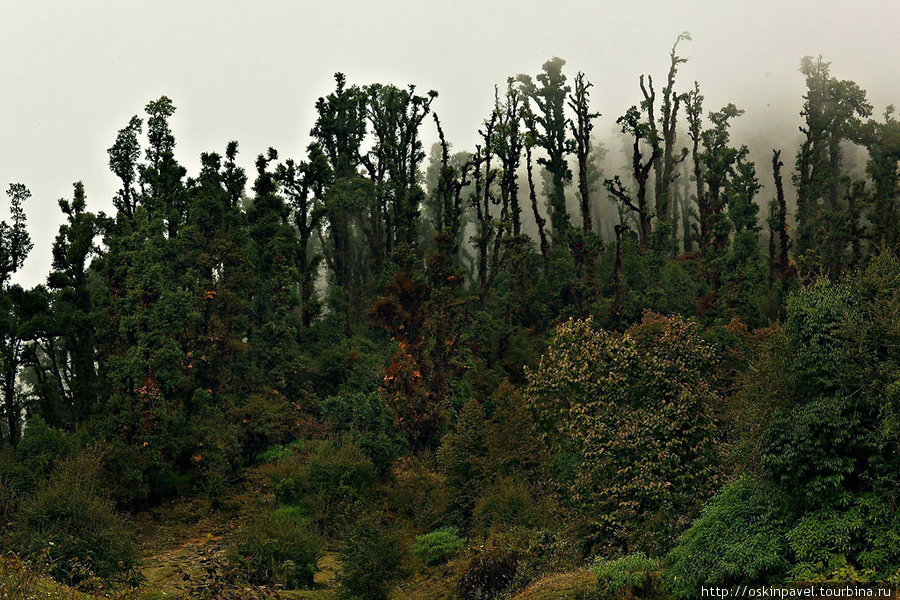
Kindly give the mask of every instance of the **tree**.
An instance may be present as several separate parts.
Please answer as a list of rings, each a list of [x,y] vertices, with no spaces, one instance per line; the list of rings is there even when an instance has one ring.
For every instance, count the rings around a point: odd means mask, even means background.
[[[774,180],[776,188],[776,197],[770,201],[770,212],[768,220],[770,238],[769,242],[770,282],[774,281],[775,274],[782,279],[788,277],[788,254],[791,244],[788,232],[787,217],[787,207],[784,192],[781,171],[783,163],[780,159],[781,151],[773,149],[772,162]]]
[[[654,155],[653,165],[655,177],[655,207],[657,218],[670,221],[672,215],[670,206],[671,200],[671,184],[677,175],[674,169],[676,163],[685,158],[686,152],[678,159],[673,155],[676,136],[677,113],[684,96],[675,92],[674,88],[678,65],[688,61],[676,54],[678,44],[683,40],[692,40],[689,32],[683,32],[677,38],[670,52],[670,65],[665,86],[661,89],[662,95],[659,123],[662,129],[662,135],[660,135],[655,116],[656,93],[653,86],[652,76],[647,76],[647,83],[645,87],[644,76],[640,76],[640,85],[644,98],[641,107],[647,114],[647,121],[650,131],[648,140],[655,149],[663,145]]]
[[[309,161],[296,164],[291,158],[283,164],[279,164],[276,173],[276,177],[293,210],[293,221],[298,234],[296,263],[300,278],[300,300],[301,320],[304,327],[309,328],[319,311],[319,305],[315,298],[315,286],[322,257],[315,249],[313,235],[317,231],[325,214],[324,201],[325,191],[331,180],[333,173],[320,146],[315,143],[308,146]]]
[[[699,84],[695,81],[693,90],[688,93],[685,101],[686,117],[688,124],[688,133],[692,143],[691,153],[693,168],[693,177],[696,187],[695,196],[698,212],[699,243],[701,250],[705,250],[710,242],[710,209],[705,191],[705,184],[703,176],[703,165],[700,153],[700,148],[703,126],[702,121],[704,96],[700,92]]]
[[[122,181],[122,186],[113,199],[113,203],[116,209],[121,212],[129,219],[133,219],[138,200],[138,193],[136,189],[138,161],[140,156],[140,145],[138,137],[142,130],[142,120],[134,115],[127,126],[119,131],[115,144],[107,151],[109,155],[109,169]]]
[[[801,256],[810,253],[808,267],[821,266],[834,276],[840,273],[849,237],[846,227],[848,222],[847,207],[843,197],[850,184],[842,169],[843,140],[861,142],[863,130],[861,119],[870,116],[872,109],[866,98],[866,92],[852,81],[835,79],[830,73],[830,63],[807,56],[801,61],[801,70],[805,77],[808,89],[801,114],[805,124],[799,128],[805,138],[797,155],[794,182],[797,189],[797,251]]]
[[[653,134],[650,124],[641,120],[640,111],[636,106],[632,106],[617,121],[623,133],[633,136],[632,155],[632,174],[638,188],[634,194],[622,183],[618,175],[604,181],[604,185],[612,198],[630,211],[634,213],[638,222],[638,232],[641,249],[648,249],[652,227],[652,220],[655,215],[651,210],[647,197],[647,186],[650,171],[659,151],[658,145],[653,143]],[[650,142],[651,154],[644,163],[644,144]]]
[[[24,210],[24,204],[32,194],[22,183],[9,184],[6,194],[9,198],[11,222],[0,221],[0,355],[0,384],[2,384],[2,401],[6,419],[6,438],[10,445],[14,445],[18,442],[21,432],[22,405],[16,382],[22,357],[24,342],[21,329],[22,321],[20,313],[24,291],[20,286],[11,284],[11,278],[22,266],[33,245],[26,227],[26,216]]]
[[[74,184],[74,193],[72,201],[60,199],[59,205],[67,220],[61,227],[54,244],[52,270],[48,278],[48,286],[57,292],[54,302],[53,309],[66,358],[66,362],[71,370],[71,378],[66,382],[71,391],[74,423],[83,422],[96,407],[97,395],[94,331],[96,327],[91,285],[89,278],[89,263],[98,251],[96,239],[102,232],[103,218],[86,211],[86,201],[83,184],[78,182]],[[48,345],[46,353],[52,355],[52,347]]]
[[[866,168],[873,185],[871,210],[868,214],[868,219],[872,224],[872,243],[883,244],[890,248],[897,248],[900,238],[898,199],[900,192],[900,170],[897,165],[900,160],[900,122],[894,116],[894,106],[888,106],[884,114],[884,122],[872,124],[872,135],[868,145],[869,157]]]
[[[161,216],[166,225],[168,238],[173,241],[186,217],[187,200],[183,179],[187,171],[174,158],[175,139],[169,125],[169,120],[176,110],[174,105],[168,97],[162,96],[158,100],[148,103],[145,109],[148,115],[147,124],[148,145],[145,152],[146,163],[139,166],[140,178],[145,194],[142,202],[147,205],[152,214]],[[120,159],[110,165],[117,171],[126,171],[129,164],[128,159]],[[126,146],[128,152],[133,152],[130,137]],[[134,118],[128,128],[133,129],[135,125]],[[123,195],[126,193],[123,179]]]
[[[593,229],[591,211],[589,180],[589,155],[592,149],[590,135],[593,128],[592,120],[601,114],[597,112],[590,112],[589,103],[589,89],[593,85],[585,80],[584,73],[580,72],[575,77],[575,92],[569,96],[569,105],[576,115],[575,121],[569,124],[575,144],[575,151],[578,162],[579,170],[578,183],[583,232],[587,233]]]
[[[717,412],[720,401],[710,381],[716,358],[712,347],[702,340],[697,324],[678,317],[663,317],[646,312],[641,323],[619,336],[596,328],[591,320],[566,322],[557,328],[557,336],[535,370],[528,369],[526,395],[546,444],[561,459],[566,455],[576,471],[565,481],[579,534],[589,550],[642,551],[655,554],[665,551],[700,509],[700,498],[708,496],[718,487],[719,463]]]
[[[537,111],[529,121],[533,127],[531,131],[535,144],[544,150],[546,157],[538,158],[538,163],[544,166],[550,174],[552,182],[549,203],[550,220],[553,246],[557,245],[564,239],[569,226],[569,219],[565,199],[565,187],[573,178],[565,157],[572,152],[572,144],[566,134],[567,119],[565,115],[565,107],[567,96],[571,91],[571,87],[566,84],[566,77],[562,71],[565,61],[557,57],[553,57],[542,65],[542,72],[536,76],[538,86],[529,75],[520,74],[517,78],[521,85],[522,90],[537,107]]]

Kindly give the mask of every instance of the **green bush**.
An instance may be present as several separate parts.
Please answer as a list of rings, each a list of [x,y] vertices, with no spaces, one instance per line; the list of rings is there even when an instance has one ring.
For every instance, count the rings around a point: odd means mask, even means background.
[[[445,518],[450,502],[450,496],[444,476],[432,468],[427,457],[407,457],[397,463],[392,483],[388,491],[388,498],[390,509],[411,522],[415,529],[432,529],[445,522]]]
[[[426,534],[417,536],[411,550],[412,554],[416,556],[427,566],[435,566],[444,563],[466,546],[466,540],[458,536],[458,529],[454,527],[445,527]]]
[[[356,515],[347,530],[343,532],[339,558],[341,566],[338,578],[340,597],[347,600],[387,600],[389,593],[395,582],[407,575],[406,554],[401,532],[386,523],[380,515],[370,514]]]
[[[702,514],[681,538],[665,560],[667,566],[663,573],[665,584],[675,598],[692,598],[697,596],[702,585],[728,586],[747,583],[758,584],[784,580],[790,566],[786,558],[787,551],[786,526],[775,499],[771,497],[772,490],[762,490],[757,482],[745,476],[729,484],[713,498]]]
[[[112,502],[102,494],[100,484],[102,480],[99,460],[91,453],[70,458],[58,464],[47,483],[23,504],[13,534],[13,545],[25,559],[44,563],[55,580],[72,585],[82,584],[95,578],[107,582],[134,583],[136,558],[132,539],[124,520],[115,510]]]
[[[329,505],[350,498],[356,498],[366,493],[375,477],[374,467],[370,459],[364,455],[357,445],[347,442],[335,442],[329,441],[319,441],[303,461],[303,457],[289,456],[281,461],[283,467],[287,467],[277,477],[275,484],[277,497],[284,504],[298,504],[311,501],[320,505]]]
[[[5,468],[10,470],[9,477],[9,483],[21,491],[30,491],[36,488],[40,482],[44,481],[58,460],[65,458],[71,452],[71,444],[63,431],[49,427],[40,416],[35,416],[28,419],[21,439],[15,448],[14,463],[5,464]]]
[[[408,445],[394,423],[394,417],[380,393],[376,392],[344,392],[335,396],[327,397],[322,403],[321,408],[324,422],[334,431],[343,432],[344,438],[357,445],[372,462],[380,475],[386,473],[400,454],[408,449]]]
[[[660,596],[659,566],[658,561],[650,559],[642,553],[638,552],[613,560],[609,560],[601,557],[595,560],[591,569],[597,576],[599,588],[603,597],[612,599],[637,597],[656,598]]]
[[[541,508],[533,497],[527,485],[521,482],[510,479],[503,479],[488,488],[476,504],[473,514],[475,519],[475,523],[482,527],[498,526],[507,527],[522,527],[529,528],[538,526],[541,522],[542,512]]]
[[[229,563],[241,571],[243,575],[250,583],[258,585],[282,585],[288,588],[311,587],[321,553],[320,543],[302,512],[295,508],[288,507],[262,513],[236,534],[229,546],[228,555]]]
[[[297,411],[285,397],[276,391],[272,390],[268,392],[252,394],[243,405],[234,411],[234,421],[241,423],[240,434],[240,439],[244,454],[249,458],[253,458],[263,452],[266,448],[276,445],[284,444],[295,434],[297,417]]]

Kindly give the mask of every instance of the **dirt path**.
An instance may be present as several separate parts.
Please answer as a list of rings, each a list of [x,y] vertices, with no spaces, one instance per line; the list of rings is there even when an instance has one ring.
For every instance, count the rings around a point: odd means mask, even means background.
[[[138,592],[139,598],[150,600],[174,599],[184,596],[186,586],[185,575],[195,581],[203,580],[209,569],[225,565],[228,537],[253,515],[273,503],[273,498],[265,492],[259,480],[249,478],[227,498],[222,509],[213,511],[207,501],[195,498],[172,501],[135,516],[132,523],[137,533],[143,583]],[[327,600],[334,597],[332,588],[337,568],[334,553],[326,553],[320,561],[315,579],[316,590],[279,592],[283,599]]]

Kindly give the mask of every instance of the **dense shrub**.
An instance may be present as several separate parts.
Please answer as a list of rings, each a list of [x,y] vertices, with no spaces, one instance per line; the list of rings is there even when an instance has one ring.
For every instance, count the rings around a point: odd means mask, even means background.
[[[334,431],[343,433],[345,439],[357,445],[372,462],[379,474],[385,474],[399,455],[408,449],[408,444],[395,425],[393,416],[379,392],[343,392],[345,393],[327,397],[322,403],[321,408],[324,422]]]
[[[482,528],[487,528],[492,526],[507,527],[523,527],[528,528],[540,526],[545,520],[547,507],[539,505],[528,486],[519,481],[504,478],[487,488],[476,504],[473,513],[475,524]]]
[[[462,600],[491,600],[498,597],[505,589],[511,585],[516,575],[519,559],[518,551],[497,547],[489,547],[471,560],[466,567],[458,581],[458,591]]]
[[[394,472],[394,480],[388,491],[388,498],[391,509],[412,524],[414,528],[421,530],[433,529],[442,523],[449,507],[450,495],[444,475],[432,469],[429,459],[418,456],[405,458],[398,462]]]
[[[322,441],[316,445],[306,458],[300,470],[293,475],[285,478],[277,484],[279,499],[286,503],[296,503],[309,496],[316,496],[316,501],[329,503],[339,501],[350,496],[354,497],[366,493],[374,477],[374,465],[355,444],[329,441]]]
[[[745,583],[765,583],[771,581],[782,581],[789,569],[785,536],[786,524],[768,492],[761,489],[755,481],[748,477],[742,477],[728,485],[713,498],[700,517],[682,537],[666,559],[667,567],[664,572],[664,581],[675,598],[695,598],[702,585],[728,586]]]
[[[339,559],[341,567],[338,575],[339,597],[349,600],[386,600],[395,582],[405,577],[409,570],[406,561],[406,552],[401,532],[385,522],[381,514],[354,514],[347,528],[342,532]]]
[[[721,475],[718,414],[721,402],[711,382],[716,359],[714,348],[702,339],[697,323],[678,317],[664,317],[647,312],[642,322],[621,335],[596,329],[592,321],[568,321],[557,328],[557,336],[536,370],[527,370],[527,395],[546,443],[556,454],[572,454],[572,473],[564,496],[585,553],[643,550],[654,555],[667,551],[698,512],[705,497],[714,493]]]
[[[458,536],[458,529],[454,527],[445,527],[426,534],[417,536],[411,550],[412,554],[416,556],[427,566],[434,566],[444,563],[466,546],[466,540]]]
[[[54,579],[69,584],[79,584],[95,578],[108,582],[133,582],[136,559],[132,539],[124,520],[115,510],[112,502],[101,493],[100,461],[92,453],[69,458],[56,466],[46,484],[23,503],[13,536],[14,546],[24,558],[45,563]]]
[[[296,428],[297,416],[297,411],[286,398],[275,390],[264,393],[251,394],[244,405],[234,411],[235,420],[241,424],[240,437],[244,455],[249,458],[253,458],[270,446],[283,444],[289,441]]]
[[[612,560],[601,558],[596,559],[590,569],[597,575],[599,589],[602,598],[613,600],[632,598],[657,598],[661,595],[659,573],[659,561],[652,560],[642,553],[636,553]]]
[[[6,475],[10,485],[22,492],[31,491],[44,481],[58,460],[64,459],[71,452],[72,444],[63,431],[49,427],[40,416],[34,416],[27,421],[22,437],[15,449],[14,455],[4,460],[2,470],[7,471]]]
[[[320,543],[302,512],[294,508],[282,508],[269,512],[262,513],[236,534],[229,547],[228,555],[230,564],[240,570],[248,582],[259,585],[270,585],[279,584],[289,588],[312,586],[317,563],[321,555]]]
[[[281,503],[304,506],[318,529],[328,535],[334,534],[341,514],[346,508],[369,495],[375,476],[375,469],[370,459],[356,446],[348,442],[316,441],[307,454],[292,454],[267,468],[275,484],[276,495]]]

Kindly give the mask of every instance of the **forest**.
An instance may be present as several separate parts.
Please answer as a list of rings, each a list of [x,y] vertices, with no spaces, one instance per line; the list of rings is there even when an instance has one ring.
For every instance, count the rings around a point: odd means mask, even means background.
[[[493,109],[476,124],[479,143],[463,151],[444,135],[437,91],[353,81],[341,73],[317,101],[306,154],[290,158],[269,147],[248,172],[238,164],[238,142],[201,155],[199,172],[191,173],[176,159],[172,98],[153,99],[118,132],[104,159],[120,183],[109,214],[89,211],[82,182],[57,204],[65,219],[52,244],[52,265],[44,284],[26,288],[15,280],[34,244],[24,211],[32,196],[25,183],[8,184],[9,218],[0,226],[0,598],[129,598],[418,600],[689,599],[724,589],[896,589],[900,584],[900,125],[892,106],[873,108],[860,84],[836,78],[824,57],[801,58],[806,87],[795,91],[799,147],[754,148],[756,154],[732,141],[731,127],[744,113],[737,105],[708,106],[701,83],[680,80],[685,33],[668,49],[668,71],[635,77],[634,104],[620,115],[600,115],[593,83],[554,56],[537,73],[515,75],[493,88]]]

